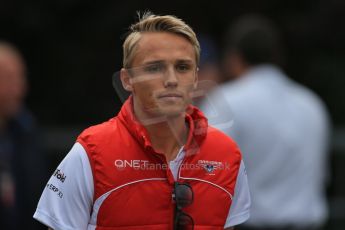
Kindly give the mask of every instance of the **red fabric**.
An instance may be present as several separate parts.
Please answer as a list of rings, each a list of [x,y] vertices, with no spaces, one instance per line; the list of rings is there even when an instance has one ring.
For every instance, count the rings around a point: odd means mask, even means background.
[[[174,206],[172,199],[172,192],[174,179],[164,155],[156,153],[153,149],[146,130],[135,118],[132,107],[132,101],[130,97],[125,103],[117,116],[104,123],[88,128],[79,136],[77,141],[82,144],[88,155],[93,173],[95,190],[94,201],[112,189],[116,189],[105,199],[100,208],[97,217],[97,229],[172,229]],[[223,229],[231,204],[229,193],[233,195],[241,159],[241,155],[235,143],[228,137],[216,129],[208,127],[207,120],[196,107],[190,106],[187,111],[186,120],[189,125],[189,133],[187,142],[185,146],[186,156],[180,168],[180,174],[182,178],[177,179],[181,182],[187,182],[192,186],[194,194],[194,202],[184,210],[193,217],[195,224],[195,229]],[[219,168],[208,172],[204,167],[207,163],[224,165],[223,169]],[[116,167],[126,160],[129,164],[124,167]],[[162,178],[166,180],[153,180],[149,178]],[[135,167],[139,165],[143,168]]]

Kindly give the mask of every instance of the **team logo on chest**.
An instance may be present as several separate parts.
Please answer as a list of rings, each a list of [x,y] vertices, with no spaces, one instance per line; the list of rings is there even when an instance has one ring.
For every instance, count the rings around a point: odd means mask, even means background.
[[[214,171],[215,167],[214,166],[210,164],[206,164],[204,167],[204,168],[208,173],[212,173]]]
[[[116,159],[114,162],[114,164],[117,170],[123,170],[127,168],[133,169],[136,170],[165,170],[169,167],[166,164],[158,163],[151,162],[147,160],[137,159],[128,160],[120,159]]]
[[[215,175],[216,171],[219,170],[229,169],[230,168],[228,164],[226,163],[216,161],[200,160],[199,159],[198,164],[202,166],[201,167],[205,170],[206,174],[211,175]]]

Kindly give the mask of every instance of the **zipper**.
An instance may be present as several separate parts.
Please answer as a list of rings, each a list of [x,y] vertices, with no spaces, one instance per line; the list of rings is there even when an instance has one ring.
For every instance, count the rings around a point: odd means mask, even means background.
[[[186,152],[183,154],[185,154],[183,159],[180,165],[179,165],[176,181],[178,182],[180,178],[180,173],[182,165],[185,163],[187,157],[186,156]],[[185,151],[183,146],[182,152],[183,151]]]

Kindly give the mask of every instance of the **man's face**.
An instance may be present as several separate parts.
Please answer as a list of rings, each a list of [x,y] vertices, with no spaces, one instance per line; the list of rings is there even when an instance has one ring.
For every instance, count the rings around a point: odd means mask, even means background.
[[[132,64],[132,68],[128,70],[123,69],[121,73],[125,88],[132,92],[134,101],[134,110],[137,116],[144,118],[151,118],[159,116],[169,116],[167,117],[177,116],[184,112],[187,106],[191,101],[191,94],[197,83],[197,68],[195,58],[195,52],[191,43],[183,37],[171,33],[159,32],[152,32],[143,34],[138,44]]]

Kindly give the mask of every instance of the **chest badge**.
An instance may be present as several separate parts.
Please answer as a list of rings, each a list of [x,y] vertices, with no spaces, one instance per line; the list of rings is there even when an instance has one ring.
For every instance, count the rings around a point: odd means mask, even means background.
[[[224,167],[226,163],[221,162],[217,161],[201,160],[199,160],[198,163],[205,171],[207,175],[215,175],[215,174],[217,170],[221,170],[225,168],[226,167]]]
[[[208,173],[212,173],[214,171],[215,167],[214,166],[210,164],[206,164],[204,167],[204,168]]]

